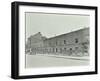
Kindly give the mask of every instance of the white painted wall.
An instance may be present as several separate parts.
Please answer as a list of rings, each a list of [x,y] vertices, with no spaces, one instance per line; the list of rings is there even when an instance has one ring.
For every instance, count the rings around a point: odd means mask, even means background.
[[[14,80],[10,78],[10,72],[11,66],[10,68],[11,62],[10,64],[11,60],[11,2],[15,0],[1,0],[0,3],[0,81],[12,81]],[[100,10],[100,4],[100,0],[20,0],[23,1],[37,2],[52,3],[66,4],[79,5],[86,5],[90,6],[88,5],[92,6],[95,5],[93,6],[98,6],[99,8],[98,10]],[[74,76],[58,77],[48,78],[34,79],[34,81],[48,81],[46,80],[51,81],[85,81],[83,80],[88,81],[99,81],[100,79],[100,74],[96,75],[88,75],[78,76]],[[26,79],[26,81],[33,81],[33,79]],[[100,21],[100,16],[98,16],[98,22]],[[99,24],[98,26],[98,30],[100,31],[100,27],[99,29],[100,24],[98,23]],[[98,41],[100,41],[100,37],[99,36]],[[100,14],[100,11],[98,11],[99,13],[97,14]],[[100,53],[100,49],[99,51],[98,55]],[[99,64],[98,66],[100,67],[100,63]],[[100,45],[100,43],[97,44]],[[100,55],[98,56],[99,58],[100,56]],[[100,47],[99,45],[98,48]],[[100,32],[98,33],[100,34]],[[100,62],[100,58],[99,61]],[[99,71],[100,73],[100,70]]]

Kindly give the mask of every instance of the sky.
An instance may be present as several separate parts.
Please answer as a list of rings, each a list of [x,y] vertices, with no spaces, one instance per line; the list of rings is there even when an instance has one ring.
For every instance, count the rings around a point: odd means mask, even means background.
[[[42,35],[48,38],[63,34],[73,31],[88,27],[89,27],[90,22],[89,17],[89,15],[83,15],[67,14],[55,14],[47,13],[49,14],[45,13],[34,13],[26,12],[25,15],[26,21],[25,19],[26,25],[26,39],[32,35],[37,34],[35,33],[41,32]]]

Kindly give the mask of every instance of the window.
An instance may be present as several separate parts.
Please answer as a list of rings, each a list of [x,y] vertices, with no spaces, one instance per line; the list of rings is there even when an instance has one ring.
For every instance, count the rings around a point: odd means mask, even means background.
[[[53,52],[55,52],[55,49],[53,47]]]
[[[64,44],[66,44],[66,40],[64,40]]]
[[[60,48],[60,54],[62,52],[62,48]]]
[[[58,51],[57,47],[56,49],[56,53]]]
[[[57,42],[56,40],[56,44],[57,46]]]
[[[70,51],[72,51],[72,48],[70,48]]]
[[[51,43],[49,41],[49,46],[51,46]]]
[[[78,47],[75,47],[75,50],[78,50]]]
[[[64,48],[64,51],[66,51],[66,48]]]
[[[78,43],[78,39],[76,37],[75,42],[76,43]]]

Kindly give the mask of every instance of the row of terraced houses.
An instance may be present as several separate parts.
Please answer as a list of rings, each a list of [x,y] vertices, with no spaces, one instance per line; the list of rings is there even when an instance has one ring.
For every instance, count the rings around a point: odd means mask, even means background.
[[[27,40],[25,48],[26,50],[26,54],[52,54],[61,55],[76,56],[88,56],[89,54],[89,28],[86,28],[78,30],[63,34],[49,38],[45,38],[47,37],[42,36],[41,32],[36,33],[35,35],[31,35]]]

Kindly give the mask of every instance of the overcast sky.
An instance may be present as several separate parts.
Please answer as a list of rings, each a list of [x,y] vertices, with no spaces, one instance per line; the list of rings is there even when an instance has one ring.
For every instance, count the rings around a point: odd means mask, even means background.
[[[80,29],[87,27],[89,27],[89,16],[81,15],[70,15],[66,14],[68,15],[54,14],[38,13],[27,13],[25,14],[26,18],[26,38],[27,38],[31,35],[33,35],[39,32],[41,32],[43,36],[46,36],[48,38],[62,34],[66,33]]]

